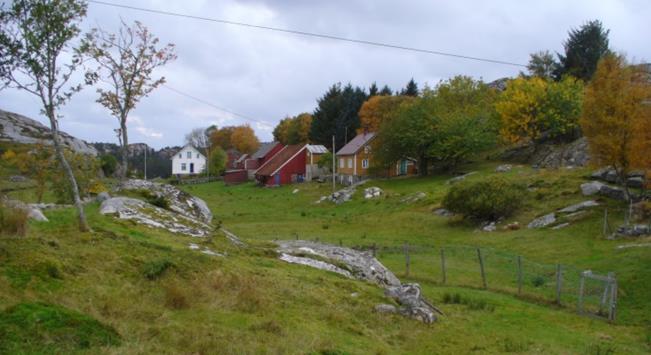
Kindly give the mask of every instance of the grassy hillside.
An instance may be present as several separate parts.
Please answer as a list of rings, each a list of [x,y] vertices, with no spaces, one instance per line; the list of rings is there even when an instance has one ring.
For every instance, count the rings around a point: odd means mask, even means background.
[[[370,182],[368,186],[379,186],[387,192],[386,198],[365,201],[358,194],[351,202],[338,206],[312,203],[331,189],[328,184],[307,184],[271,189],[246,185],[227,187],[217,183],[184,187],[207,201],[216,216],[215,220],[248,241],[250,249],[237,249],[219,234],[207,239],[184,237],[99,215],[96,203],[87,207],[93,233],[79,234],[74,227],[74,210],[46,210],[50,223],[31,222],[27,238],[0,236],[0,353],[236,353],[358,354],[447,353],[644,353],[650,351],[649,296],[651,249],[614,250],[626,241],[605,241],[600,235],[599,211],[563,230],[475,232],[475,227],[432,215],[448,186],[446,176]],[[387,248],[407,242],[422,246],[459,245],[483,246],[520,255],[546,264],[559,262],[579,268],[617,272],[621,287],[620,318],[616,324],[576,315],[571,308],[559,308],[502,293],[462,287],[439,285],[433,275],[437,257],[424,252],[416,257],[412,277],[422,284],[425,295],[446,313],[437,324],[425,325],[402,317],[372,312],[375,304],[389,302],[378,287],[305,267],[278,262],[269,240],[297,237],[365,247],[374,243],[384,247],[378,257],[400,276],[403,272],[402,256]],[[537,184],[524,210],[509,220],[525,224],[533,217],[583,199],[577,190],[584,171],[539,172],[517,167],[508,177]],[[205,255],[188,248],[189,243],[197,243],[228,255],[224,258]],[[426,200],[403,204],[402,198],[418,191],[427,192]],[[472,179],[493,173],[494,165],[471,167],[481,172]],[[611,214],[618,216],[619,205],[610,204]],[[36,324],[20,321],[28,316],[39,320]]]

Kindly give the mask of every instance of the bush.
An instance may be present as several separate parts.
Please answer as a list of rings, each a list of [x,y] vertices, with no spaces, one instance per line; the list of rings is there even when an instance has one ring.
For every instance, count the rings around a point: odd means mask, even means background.
[[[443,201],[443,206],[452,212],[460,214],[467,218],[482,221],[495,221],[500,218],[509,216],[522,205],[523,200],[527,190],[521,185],[509,182],[501,178],[494,177],[478,181],[468,182],[462,182],[455,185],[449,190]]]
[[[19,208],[11,208],[7,206],[0,204],[0,234],[6,235],[19,236],[25,236],[27,232],[28,214],[26,210]]]

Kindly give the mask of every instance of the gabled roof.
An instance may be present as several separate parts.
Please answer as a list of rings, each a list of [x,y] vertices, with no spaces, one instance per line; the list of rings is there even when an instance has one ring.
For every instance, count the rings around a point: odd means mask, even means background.
[[[253,159],[257,159],[264,158],[276,145],[281,144],[278,142],[270,142],[266,143],[262,143],[260,147],[250,158]]]
[[[321,145],[309,145],[308,144],[307,149],[310,153],[317,154],[323,154],[328,152],[328,150],[325,146]]]
[[[170,160],[172,160],[176,158],[180,152],[184,151],[187,147],[191,148],[198,153],[205,159],[206,158],[204,154],[197,148],[190,144],[187,144],[173,154],[170,158]]]
[[[335,155],[352,155],[356,153],[371,140],[377,135],[373,132],[370,133],[363,133],[359,134],[338,151]]]
[[[258,169],[255,173],[255,175],[270,176],[274,175],[279,170],[307,147],[307,145],[304,144],[300,145],[292,145],[286,146],[275,155]]]
[[[239,163],[240,163],[249,158],[249,155],[245,153],[246,154],[243,154],[234,162]]]

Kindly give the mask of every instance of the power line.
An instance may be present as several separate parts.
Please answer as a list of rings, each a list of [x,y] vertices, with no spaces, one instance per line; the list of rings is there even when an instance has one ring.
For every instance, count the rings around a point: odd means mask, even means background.
[[[386,43],[357,39],[297,30],[267,26],[258,25],[221,19],[205,17],[160,10],[131,6],[96,0],[87,0],[90,3],[144,12],[187,18],[198,20],[245,27],[272,31],[299,35],[347,42],[375,46],[395,49],[415,52],[456,58],[505,65],[521,67],[526,67],[526,65],[518,63],[479,57],[432,50],[418,48],[395,44]]]
[[[203,99],[197,97],[181,91],[170,86],[166,84],[161,85],[169,90],[187,98],[191,99],[209,106],[221,111],[229,113],[233,115],[249,121],[255,122],[266,126],[273,129],[273,126],[266,122],[252,118],[225,108],[216,105]]]

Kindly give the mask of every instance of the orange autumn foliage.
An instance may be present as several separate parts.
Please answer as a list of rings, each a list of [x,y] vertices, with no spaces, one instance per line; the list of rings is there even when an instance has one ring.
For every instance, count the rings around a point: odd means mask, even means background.
[[[386,122],[394,117],[398,109],[403,103],[412,101],[416,98],[409,96],[391,96],[381,95],[369,98],[362,106],[359,111],[360,127],[357,131],[358,134],[365,132],[378,132],[381,122]]]

